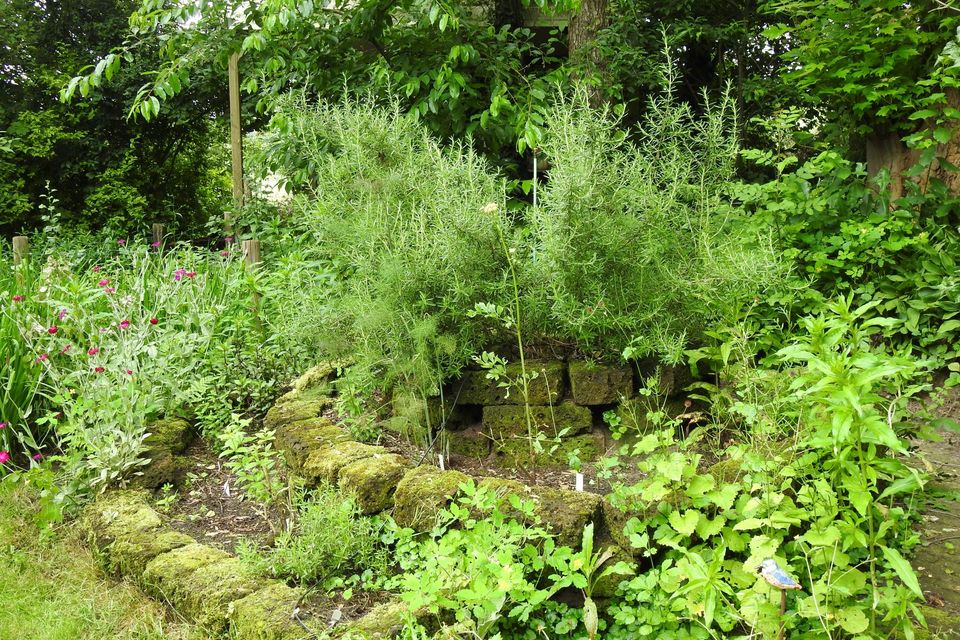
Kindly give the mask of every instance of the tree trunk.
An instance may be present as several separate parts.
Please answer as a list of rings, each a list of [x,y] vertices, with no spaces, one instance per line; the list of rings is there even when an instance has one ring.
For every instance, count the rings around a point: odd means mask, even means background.
[[[599,82],[591,83],[590,92],[592,102],[597,103],[602,102],[602,92],[597,85],[603,82],[604,70],[604,61],[595,45],[595,41],[600,31],[608,25],[607,10],[607,0],[581,0],[579,11],[571,17],[568,26],[568,50],[569,60],[586,71],[585,76],[595,76]]]

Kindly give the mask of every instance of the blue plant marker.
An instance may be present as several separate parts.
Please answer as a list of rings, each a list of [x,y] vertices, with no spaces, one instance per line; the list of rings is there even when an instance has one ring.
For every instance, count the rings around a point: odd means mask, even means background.
[[[766,559],[761,563],[760,570],[761,575],[766,581],[777,589],[784,590],[801,589],[800,584],[788,575],[784,569],[780,567],[774,559]]]

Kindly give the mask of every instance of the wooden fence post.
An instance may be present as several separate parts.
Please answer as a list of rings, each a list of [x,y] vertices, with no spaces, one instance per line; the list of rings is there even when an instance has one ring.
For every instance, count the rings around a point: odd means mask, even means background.
[[[241,105],[239,70],[239,53],[232,53],[228,60],[228,74],[231,156],[234,207],[239,208],[244,204],[244,195]],[[225,236],[234,236],[232,213],[228,211],[225,216]]]
[[[244,258],[245,267],[251,270],[255,269],[261,261],[260,244],[259,240],[255,239],[242,241],[242,250]],[[260,302],[260,294],[255,289],[252,296],[253,306],[252,311],[259,327],[260,324],[259,312]]]
[[[12,241],[13,247],[13,261],[15,266],[27,261],[29,257],[29,239],[25,236],[15,236]]]
[[[154,223],[152,226],[152,238],[153,246],[157,248],[162,248],[165,242],[165,225],[158,223]]]

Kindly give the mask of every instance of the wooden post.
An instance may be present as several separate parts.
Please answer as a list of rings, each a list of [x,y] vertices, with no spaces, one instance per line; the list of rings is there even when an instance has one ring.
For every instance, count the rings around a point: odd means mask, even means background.
[[[165,225],[158,223],[154,223],[152,226],[152,239],[153,245],[157,248],[162,248],[165,240]]]
[[[15,266],[27,261],[29,254],[29,239],[25,236],[15,236],[12,241],[13,247],[13,261]]]
[[[261,260],[260,247],[259,240],[255,239],[242,241],[242,251],[246,268],[252,270],[258,266]],[[252,311],[256,319],[259,327],[260,322],[259,315],[260,299],[260,295],[258,291],[254,290],[252,298],[253,306]]]
[[[233,194],[234,206],[238,208],[242,206],[244,199],[242,137],[240,88],[239,75],[239,53],[232,53],[229,58],[228,65],[229,87],[229,99],[232,171]],[[225,215],[225,230],[227,236],[233,236],[233,226],[232,213],[228,211]]]

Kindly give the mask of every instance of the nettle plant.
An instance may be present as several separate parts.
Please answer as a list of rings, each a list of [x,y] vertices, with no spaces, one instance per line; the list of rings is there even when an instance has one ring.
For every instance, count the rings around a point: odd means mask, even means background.
[[[912,638],[910,617],[923,620],[914,603],[923,597],[916,576],[902,553],[919,541],[909,525],[913,496],[923,487],[924,476],[904,462],[907,452],[896,417],[915,388],[906,384],[913,369],[908,361],[871,347],[882,321],[862,319],[870,310],[843,300],[829,304],[829,313],[802,321],[806,332],[778,354],[783,365],[798,365],[790,394],[793,417],[799,426],[795,438],[765,449],[733,444],[726,452],[728,458],[704,473],[695,438],[679,441],[673,428],[650,433],[630,447],[630,453],[644,457],[637,467],[646,475],[640,483],[616,486],[611,500],[632,515],[623,530],[639,557],[654,567],[621,585],[619,599],[607,610],[613,621],[611,633],[629,632],[630,637],[689,638],[729,637],[757,633],[774,638],[783,626],[791,634],[877,634],[897,630]],[[779,616],[779,594],[756,574],[761,561],[772,557],[798,577],[803,589],[790,599],[786,616]]]
[[[174,413],[195,397],[211,373],[210,355],[214,344],[227,338],[222,322],[246,289],[239,264],[227,257],[186,250],[165,254],[142,247],[127,248],[121,239],[119,256],[106,263],[74,269],[51,258],[45,267],[33,295],[40,309],[26,308],[17,318],[19,337],[42,368],[40,391],[53,410],[35,422],[49,426],[55,438],[51,445],[63,452],[72,490],[100,489],[129,477],[144,461],[141,455],[150,420],[163,413]]]

